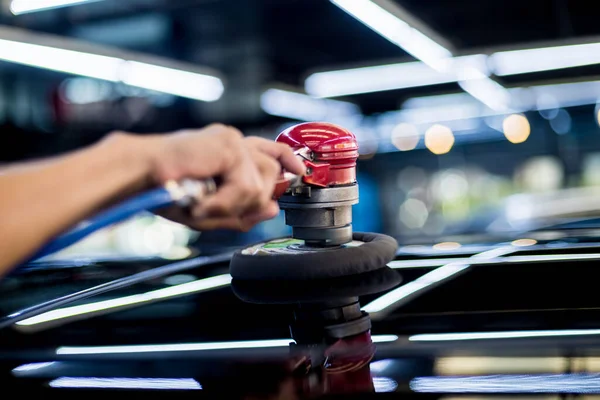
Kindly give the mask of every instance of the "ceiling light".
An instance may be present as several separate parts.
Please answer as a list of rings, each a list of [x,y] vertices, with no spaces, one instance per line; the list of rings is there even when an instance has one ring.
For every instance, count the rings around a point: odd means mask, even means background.
[[[421,61],[401,63],[317,72],[309,75],[305,82],[305,90],[311,95],[318,97],[331,97],[384,91],[449,83],[461,80],[480,79],[489,75],[487,68],[487,57],[483,55],[471,55],[452,58],[448,61],[444,69],[440,71],[431,68]]]
[[[542,330],[520,331],[479,332],[463,333],[418,334],[409,337],[409,341],[454,341],[477,340],[510,339],[525,338],[548,337],[576,336],[595,335],[600,335],[600,329],[580,329],[578,330]]]
[[[398,383],[393,379],[386,377],[374,377],[370,380],[372,380],[374,390],[376,393],[395,392],[398,387]]]
[[[166,352],[199,351],[236,349],[266,348],[279,347],[286,347],[295,341],[291,339],[276,339],[272,340],[266,340],[227,342],[186,343],[174,344],[125,345],[117,346],[66,347],[60,347],[56,350],[56,354],[61,355],[107,354],[149,353]]]
[[[435,69],[441,69],[445,64],[445,60],[453,55],[450,51],[410,25],[398,16],[381,7],[372,0],[331,0],[331,2],[391,42],[397,45],[416,58]]]
[[[560,393],[579,393],[583,394],[600,393],[600,374],[594,373],[573,373],[571,374],[526,374],[514,375],[506,374],[463,376],[435,376],[417,377],[411,380],[409,384],[411,390],[415,392],[428,393],[534,393],[549,393],[553,394]]]
[[[38,370],[39,369],[46,368],[55,364],[55,362],[35,362],[37,363],[32,363],[24,364],[14,368],[12,371],[14,373],[19,373]]]
[[[304,121],[336,121],[358,116],[361,110],[355,104],[347,102],[327,99],[314,98],[308,95],[292,91],[273,88],[270,88],[261,95],[261,107],[267,114]]]
[[[104,346],[76,347],[60,347],[56,350],[56,354],[61,355],[114,354],[171,352],[221,350],[237,349],[268,348],[287,347],[292,343],[296,342],[292,339],[273,339],[271,340],[239,341],[227,342],[186,343],[168,344],[130,345]],[[371,338],[374,343],[392,342],[398,340],[398,336],[394,335],[373,335]]]
[[[394,361],[393,359],[382,359],[384,360],[380,360],[371,362],[370,367],[370,372],[376,374],[381,374],[385,372],[387,370],[393,365]]]
[[[48,10],[58,8],[77,5],[85,3],[95,2],[101,0],[12,0],[10,7],[11,12],[15,15]]]
[[[115,82],[119,81],[119,72],[124,60],[119,58],[45,46],[0,39],[0,60],[72,74],[78,75]]]
[[[122,81],[128,85],[203,101],[215,101],[222,96],[224,89],[221,79],[213,76],[195,72],[176,69],[145,63],[125,60],[121,58],[60,48],[0,39],[0,60],[40,68],[114,82]]]
[[[490,66],[494,73],[499,76],[512,75],[542,71],[561,69],[596,64],[600,63],[600,43],[592,43],[588,44],[584,44],[539,48],[519,50],[505,51],[493,53],[490,57]]]
[[[399,339],[397,335],[373,335],[372,334],[371,339],[373,343],[378,343],[393,342]]]
[[[176,69],[132,61],[128,61],[124,66],[121,72],[121,78],[123,82],[129,85],[159,92],[168,93],[187,98],[209,102],[218,100],[222,95],[224,91],[224,87],[222,82],[218,77]]]
[[[189,378],[123,378],[77,377],[60,377],[49,382],[48,385],[54,388],[82,388],[105,389],[148,389],[155,390],[159,389],[172,390],[202,390],[201,386],[196,380]]]
[[[465,91],[494,111],[505,111],[510,108],[511,100],[510,92],[504,87],[488,77],[483,77],[479,79],[464,80],[459,82],[459,86]]]
[[[310,75],[305,82],[305,89],[309,94],[319,97],[331,97],[384,91],[456,82],[456,77],[449,74],[444,74],[430,68],[422,62],[403,63],[369,67],[320,72]]]

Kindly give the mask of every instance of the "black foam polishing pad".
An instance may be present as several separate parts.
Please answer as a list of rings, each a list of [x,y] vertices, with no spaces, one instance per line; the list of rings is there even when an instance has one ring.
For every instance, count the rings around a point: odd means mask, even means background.
[[[277,304],[316,303],[329,302],[351,297],[365,296],[386,291],[400,285],[403,279],[399,272],[388,267],[384,267],[373,271],[344,277],[310,280],[280,280],[275,284],[269,280],[247,280],[233,279],[231,283],[232,290],[237,297],[246,302],[260,304]]]
[[[233,279],[250,280],[308,280],[334,278],[361,274],[383,268],[395,257],[398,245],[395,239],[384,234],[354,232],[353,241],[347,244],[331,248],[312,248],[304,245],[303,241],[291,238],[278,239],[250,246],[235,252],[230,263],[230,273]]]

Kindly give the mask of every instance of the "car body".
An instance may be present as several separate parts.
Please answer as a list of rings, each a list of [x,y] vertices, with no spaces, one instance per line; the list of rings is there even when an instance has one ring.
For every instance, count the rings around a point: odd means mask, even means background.
[[[372,275],[318,282],[232,283],[228,271],[228,257],[198,256],[203,261],[188,270],[145,281],[58,308],[0,330],[0,366],[4,387],[18,389],[20,395],[40,396],[57,393],[61,398],[103,393],[119,397],[134,395],[198,398],[317,398],[333,394],[366,397],[383,395],[416,396],[453,394],[544,393],[600,393],[600,340],[600,300],[596,294],[596,270],[600,252],[595,219],[528,232],[527,236],[505,238],[501,241],[466,240],[458,246],[449,241],[436,246],[400,246],[396,259]],[[0,305],[5,315],[47,300],[155,268],[169,262],[148,258],[51,264],[17,271],[2,281]],[[317,315],[323,310],[339,310],[352,304],[368,315],[369,330],[331,341]],[[310,318],[299,318],[298,310],[309,313]]]

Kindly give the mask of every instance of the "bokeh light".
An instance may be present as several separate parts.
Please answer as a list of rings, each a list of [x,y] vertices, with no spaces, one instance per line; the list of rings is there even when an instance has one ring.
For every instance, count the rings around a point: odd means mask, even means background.
[[[517,171],[514,180],[521,186],[521,190],[528,192],[549,192],[558,190],[562,185],[565,178],[565,172],[562,164],[555,156],[540,156],[533,157],[526,161]]]
[[[396,125],[392,131],[391,138],[392,143],[398,150],[403,151],[407,151],[412,150],[416,148],[420,140],[420,135],[416,126],[412,124],[406,123],[401,123]]]
[[[538,111],[543,118],[550,120],[556,117],[559,111],[559,103],[555,96],[546,93],[542,93],[536,100],[536,104]]]
[[[518,144],[526,141],[530,135],[531,129],[530,124],[528,120],[524,115],[516,114],[512,114],[504,119],[503,124],[503,132],[507,139],[512,143]]]
[[[425,144],[428,149],[433,153],[437,155],[445,154],[449,152],[453,146],[455,141],[454,135],[452,131],[449,127],[439,124],[435,124],[428,129],[425,134]]]
[[[442,242],[434,245],[433,248],[437,250],[455,250],[460,248],[462,244],[455,242]]]
[[[553,130],[558,134],[562,135],[567,133],[571,130],[572,124],[572,120],[570,114],[564,109],[559,109],[555,117],[550,120],[550,125]]]
[[[533,239],[525,238],[521,239],[514,240],[511,244],[514,246],[519,247],[525,247],[532,246],[536,244],[537,244],[537,240]]]
[[[427,174],[424,169],[417,167],[413,166],[409,166],[399,171],[397,178],[397,185],[399,189],[406,193],[407,193],[416,188],[421,187],[425,187],[428,179]]]
[[[426,204],[420,200],[412,198],[409,198],[400,206],[399,215],[401,222],[407,227],[413,229],[422,228],[427,220],[429,214]]]

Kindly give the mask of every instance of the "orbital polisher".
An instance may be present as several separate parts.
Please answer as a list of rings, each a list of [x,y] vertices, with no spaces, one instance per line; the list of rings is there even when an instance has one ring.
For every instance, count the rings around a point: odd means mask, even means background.
[[[309,122],[295,125],[280,133],[276,141],[290,146],[306,166],[306,174],[298,181],[276,191],[275,196],[285,214],[285,223],[292,228],[292,236],[259,243],[240,250],[233,255],[230,266],[230,273],[234,279],[257,280],[321,279],[359,274],[385,267],[395,256],[398,244],[393,238],[382,234],[353,232],[352,225],[352,206],[359,202],[358,183],[356,177],[356,164],[359,154],[358,141],[353,133],[337,125],[323,122]]]

